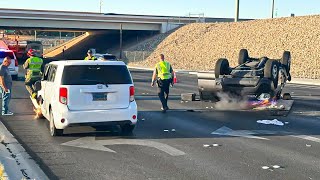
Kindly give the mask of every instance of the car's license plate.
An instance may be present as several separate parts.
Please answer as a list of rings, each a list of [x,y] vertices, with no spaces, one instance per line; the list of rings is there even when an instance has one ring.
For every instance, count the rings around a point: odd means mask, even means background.
[[[93,98],[93,101],[107,101],[107,93],[94,93],[92,94]]]

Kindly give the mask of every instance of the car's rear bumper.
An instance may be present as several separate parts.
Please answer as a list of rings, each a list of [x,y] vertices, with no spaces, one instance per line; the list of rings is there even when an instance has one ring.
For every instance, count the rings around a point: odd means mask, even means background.
[[[76,126],[88,126],[111,125],[133,124],[137,124],[137,106],[135,102],[131,102],[128,108],[124,109],[97,110],[90,110],[72,111],[67,108],[68,107],[62,108],[62,112],[54,112],[55,125],[57,129],[63,129],[67,127]],[[61,121],[61,118],[65,120],[63,124]],[[136,117],[134,120],[133,116],[135,116]]]

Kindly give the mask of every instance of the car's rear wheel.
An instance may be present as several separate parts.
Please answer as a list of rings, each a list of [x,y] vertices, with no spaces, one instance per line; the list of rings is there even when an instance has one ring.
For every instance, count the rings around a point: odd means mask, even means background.
[[[249,57],[247,49],[241,49],[239,53],[239,57],[238,61],[239,65],[243,64],[249,60]]]
[[[279,69],[278,62],[275,60],[269,59],[266,63],[264,70],[264,77],[268,78],[273,82],[274,88],[277,88],[278,84]]]
[[[281,61],[281,64],[285,67],[287,74],[289,74],[291,66],[291,53],[288,51],[284,51]]]
[[[54,137],[55,136],[62,136],[63,134],[63,129],[56,129],[54,122],[54,117],[51,109],[50,114],[50,127],[49,125],[50,131],[50,135]]]
[[[227,59],[221,58],[222,59],[218,59],[217,63],[216,61],[215,70],[215,78],[219,78],[220,75],[226,75],[230,74],[231,70],[230,72],[230,68],[229,63]]]
[[[126,134],[130,134],[134,132],[133,131],[135,127],[135,125],[127,124],[119,126],[121,127],[122,133]]]

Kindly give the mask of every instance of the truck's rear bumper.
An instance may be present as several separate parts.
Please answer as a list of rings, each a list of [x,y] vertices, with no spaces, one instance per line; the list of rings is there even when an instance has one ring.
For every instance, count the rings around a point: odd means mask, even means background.
[[[225,77],[221,78],[218,78],[214,80],[207,80],[206,84],[201,84],[199,82],[199,88],[200,96],[201,100],[206,100],[211,101],[218,100],[218,93],[220,92],[224,92],[231,93],[239,95],[256,95],[260,93],[269,93],[273,91],[274,87],[272,86],[272,82],[270,79],[264,78],[255,77],[251,78],[238,78]]]

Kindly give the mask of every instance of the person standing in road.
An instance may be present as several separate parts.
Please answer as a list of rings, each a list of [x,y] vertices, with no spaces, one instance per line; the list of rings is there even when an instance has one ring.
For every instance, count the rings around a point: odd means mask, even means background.
[[[5,57],[1,66],[0,67],[0,82],[2,97],[2,115],[13,115],[13,113],[8,110],[9,107],[9,103],[11,99],[12,80],[12,78],[9,70],[8,67],[11,63],[11,58],[9,57]]]
[[[93,55],[92,51],[90,48],[87,52],[87,58],[86,56],[84,60],[96,60],[98,59],[94,56]]]
[[[160,54],[160,62],[157,63],[153,72],[151,86],[153,87],[155,83],[156,82],[157,82],[158,88],[158,95],[160,100],[162,104],[162,108],[161,109],[164,114],[168,109],[169,109],[167,104],[169,95],[169,87],[173,85],[173,76],[174,72],[169,62],[165,61],[165,58],[163,54]]]
[[[42,76],[41,69],[43,64],[43,60],[41,58],[37,57],[36,56],[36,52],[32,49],[30,49],[27,54],[29,57],[25,62],[23,65],[23,68],[28,70],[25,76],[25,83],[27,91],[28,91],[33,99],[35,99],[37,95],[37,93],[34,89],[33,86],[37,81],[41,80]]]

